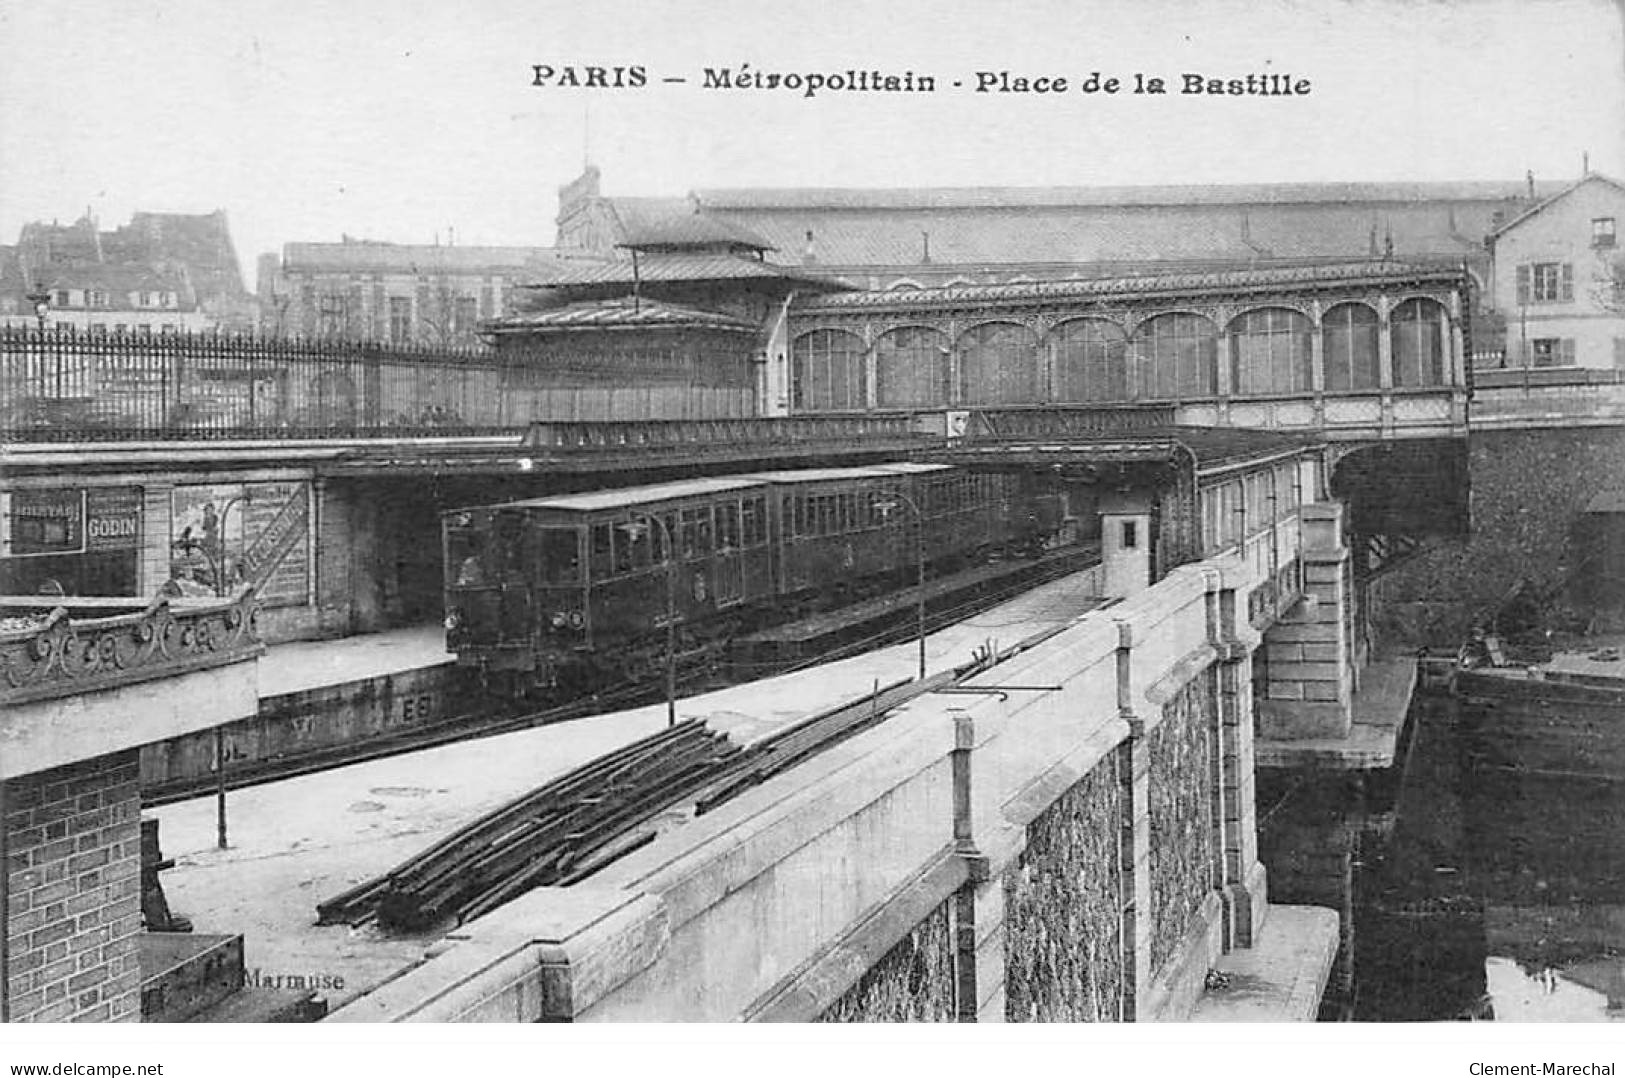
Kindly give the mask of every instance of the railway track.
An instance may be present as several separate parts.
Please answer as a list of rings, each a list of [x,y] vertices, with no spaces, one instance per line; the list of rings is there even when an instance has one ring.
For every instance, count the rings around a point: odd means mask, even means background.
[[[493,736],[651,703],[664,698],[659,677],[651,681],[613,686],[547,707],[527,710],[494,700],[472,711],[399,733],[283,758],[235,763],[228,768],[225,789],[236,790],[471,739]],[[688,692],[708,691],[827,663],[913,638],[917,631],[912,588],[893,596],[894,606],[884,627],[849,638],[814,655],[770,663],[708,662],[678,670],[678,687]],[[927,609],[926,632],[941,630],[1084,567],[1080,560],[1057,559],[1054,565],[1038,567],[1031,576],[986,587],[962,601]],[[143,806],[159,807],[216,793],[220,784],[214,774],[142,788]]]

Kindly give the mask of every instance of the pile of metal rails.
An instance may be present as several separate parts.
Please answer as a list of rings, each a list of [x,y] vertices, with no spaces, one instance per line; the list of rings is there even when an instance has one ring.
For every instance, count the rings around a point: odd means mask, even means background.
[[[414,932],[472,919],[538,886],[574,884],[657,837],[659,816],[678,809],[700,815],[878,723],[899,706],[925,693],[987,690],[955,689],[959,682],[1061,630],[1056,625],[1000,653],[989,646],[968,663],[927,678],[877,686],[872,693],[814,715],[743,748],[693,719],[638,741],[569,772],[459,830],[390,871],[318,905],[319,924],[378,925],[384,929]]]
[[[626,746],[571,771],[462,828],[388,872],[318,905],[318,923],[362,925],[375,921],[389,930],[420,931],[453,919],[460,924],[538,886],[571,884],[654,838],[655,830],[632,828],[711,781],[742,750],[693,719]]]

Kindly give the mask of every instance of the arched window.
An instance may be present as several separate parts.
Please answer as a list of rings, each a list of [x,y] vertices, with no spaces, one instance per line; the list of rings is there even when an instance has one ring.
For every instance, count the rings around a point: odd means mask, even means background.
[[[819,330],[797,336],[792,347],[792,408],[798,412],[862,409],[865,405],[864,348],[862,339],[851,333],[837,330]]]
[[[1214,395],[1216,381],[1217,334],[1211,321],[1201,315],[1170,313],[1153,317],[1140,326],[1135,335],[1136,378],[1135,397],[1142,399],[1179,399]]]
[[[1073,403],[1125,401],[1131,397],[1127,358],[1127,338],[1120,325],[1101,319],[1080,319],[1063,323],[1053,331],[1050,338],[1056,401]]]
[[[1230,323],[1232,351],[1232,393],[1241,396],[1305,393],[1312,389],[1312,324],[1303,314],[1284,308],[1266,308],[1243,312]]]
[[[1379,320],[1375,311],[1363,303],[1345,303],[1330,308],[1322,318],[1323,347],[1325,370],[1325,390],[1340,391],[1374,389],[1379,386]]]
[[[1391,314],[1392,357],[1394,384],[1401,387],[1419,387],[1445,384],[1444,324],[1445,316],[1442,306],[1434,300],[1414,298],[1400,304]]]
[[[883,407],[928,407],[945,405],[947,401],[948,342],[944,335],[936,330],[922,327],[900,327],[886,332],[875,342],[875,355],[878,404]]]
[[[975,406],[1032,403],[1042,400],[1038,342],[1036,336],[1026,327],[1012,323],[995,323],[973,326],[959,337],[961,389],[960,403]]]

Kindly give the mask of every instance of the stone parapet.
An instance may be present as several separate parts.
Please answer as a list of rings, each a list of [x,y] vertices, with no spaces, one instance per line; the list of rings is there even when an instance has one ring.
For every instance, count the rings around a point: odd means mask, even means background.
[[[338,1011],[336,1020],[785,1020],[922,1017],[1143,1020],[1187,1017],[1204,991],[1206,970],[1223,952],[1258,936],[1267,902],[1251,807],[1251,718],[1245,675],[1258,634],[1236,618],[1255,582],[1237,563],[1188,566],[1115,607],[1085,615],[1068,629],[1010,654],[960,684],[917,698],[882,723],[703,815],[669,812],[658,837],[575,887],[539,889],[455,931],[423,964]],[[1197,844],[1154,857],[1153,806],[1173,821],[1211,820],[1178,840]],[[1154,752],[1207,752],[1206,763],[1160,760]],[[921,981],[914,1006],[898,977]]]

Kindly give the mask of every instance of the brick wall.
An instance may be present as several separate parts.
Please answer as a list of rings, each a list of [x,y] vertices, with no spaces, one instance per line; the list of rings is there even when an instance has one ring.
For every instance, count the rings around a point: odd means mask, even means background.
[[[7,925],[6,977],[8,1014],[11,1021],[139,1021],[139,963],[137,938],[141,928],[138,754],[132,749],[8,781],[5,790]]]

